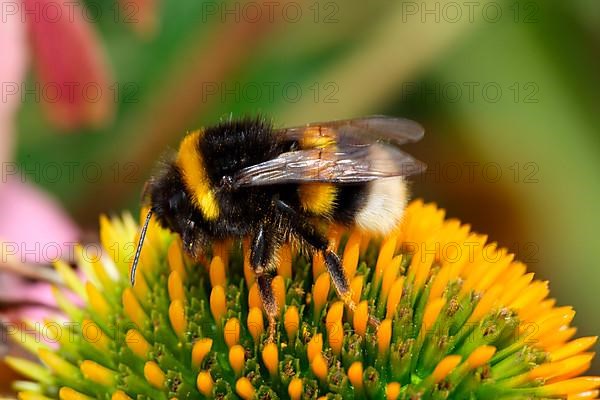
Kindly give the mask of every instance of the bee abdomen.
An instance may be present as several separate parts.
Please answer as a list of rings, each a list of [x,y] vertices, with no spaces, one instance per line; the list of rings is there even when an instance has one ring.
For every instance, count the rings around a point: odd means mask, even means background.
[[[394,178],[379,179],[365,184],[346,186],[341,186],[338,193],[334,215],[334,220],[342,223],[355,225],[366,231],[379,234],[384,234],[393,230],[399,223],[402,217],[408,196],[406,184],[402,177],[392,177]]]
[[[369,184],[367,198],[365,204],[356,215],[355,220],[357,225],[366,230],[382,234],[385,234],[391,231],[399,224],[405,209],[408,195],[406,184],[401,176],[373,181]]]

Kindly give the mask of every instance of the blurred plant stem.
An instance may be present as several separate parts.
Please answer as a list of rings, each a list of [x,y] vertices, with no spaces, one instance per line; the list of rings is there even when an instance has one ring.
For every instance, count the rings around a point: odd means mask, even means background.
[[[161,154],[174,139],[180,137],[192,128],[190,124],[208,111],[211,106],[204,92],[206,84],[222,82],[239,67],[244,65],[244,61],[261,42],[263,36],[277,25],[277,21],[271,22],[267,18],[254,22],[243,19],[239,23],[222,22],[211,33],[211,37],[204,40],[193,38],[185,52],[174,64],[171,70],[165,73],[166,80],[155,92],[149,101],[142,105],[123,120],[116,129],[119,133],[116,138],[127,138],[114,146],[100,148],[94,159],[112,159],[119,163],[132,163],[141,171],[149,171],[157,160],[157,155]],[[131,184],[123,181],[115,181],[106,176],[98,184],[95,190],[83,193],[74,210],[75,218],[85,225],[94,224],[99,213],[118,208],[131,194]],[[127,132],[137,132],[129,136]]]
[[[405,4],[399,3],[389,13],[387,19],[378,23],[368,37],[347,56],[338,61],[312,80],[319,82],[334,82],[338,87],[340,101],[327,103],[323,102],[316,103],[312,96],[305,96],[298,102],[285,109],[276,117],[285,124],[294,125],[310,121],[334,119],[355,116],[370,112],[387,103],[398,91],[399,86],[427,70],[429,66],[453,45],[467,32],[478,26],[464,17],[457,22],[437,21],[433,19],[422,21],[420,13],[411,15],[406,12]],[[453,1],[444,0],[438,5],[442,8]]]

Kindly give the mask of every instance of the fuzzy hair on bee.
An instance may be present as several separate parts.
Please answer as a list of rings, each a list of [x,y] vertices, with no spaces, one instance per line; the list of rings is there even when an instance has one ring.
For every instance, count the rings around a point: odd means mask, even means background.
[[[351,309],[355,307],[339,257],[331,248],[323,232],[323,227],[333,223],[349,226],[357,226],[366,231],[381,234],[391,231],[401,220],[408,197],[405,177],[424,171],[424,165],[399,149],[402,144],[419,140],[423,135],[423,128],[417,123],[407,119],[379,116],[308,124],[303,126],[277,129],[263,116],[226,120],[216,125],[188,133],[181,142],[177,151],[147,183],[144,199],[149,208],[132,267],[131,278],[133,285],[137,265],[148,223],[153,216],[164,227],[180,235],[185,249],[191,256],[197,256],[213,241],[235,238],[250,238],[250,260],[269,321],[270,331],[269,340],[273,340],[277,308],[271,287],[271,281],[276,272],[275,253],[284,242],[295,241],[309,254],[322,254],[338,295]],[[371,323],[376,326],[379,322],[372,318]]]

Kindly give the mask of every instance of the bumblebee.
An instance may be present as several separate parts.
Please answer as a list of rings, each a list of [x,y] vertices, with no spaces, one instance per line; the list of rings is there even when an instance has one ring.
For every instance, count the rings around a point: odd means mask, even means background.
[[[418,123],[405,119],[382,116],[372,116],[363,118],[314,123],[292,128],[276,129],[263,117],[233,119],[187,134],[181,142],[178,151],[146,185],[144,200],[149,209],[131,269],[131,282],[134,283],[136,269],[149,221],[153,215],[162,226],[180,235],[187,253],[195,257],[214,241],[236,238],[250,238],[250,261],[269,322],[269,340],[273,340],[277,307],[271,285],[276,269],[274,257],[278,248],[285,242],[295,241],[309,254],[321,253],[338,295],[351,309],[355,308],[341,261],[322,232],[323,227],[331,223],[358,227],[371,233],[384,234],[396,227],[402,217],[408,196],[405,177],[424,171],[424,165],[398,148],[403,143],[419,141],[425,132]],[[372,325],[378,325],[378,320],[372,319]]]

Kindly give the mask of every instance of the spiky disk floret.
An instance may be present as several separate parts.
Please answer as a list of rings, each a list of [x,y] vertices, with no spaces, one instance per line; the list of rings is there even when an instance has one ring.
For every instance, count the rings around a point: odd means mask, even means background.
[[[576,329],[569,326],[575,312],[569,307],[556,307],[554,299],[548,299],[548,283],[535,280],[522,263],[457,221],[444,220],[444,211],[418,201],[409,206],[399,230],[378,242],[356,232],[331,231],[329,237],[339,248],[358,308],[349,311],[337,299],[321,258],[310,261],[285,245],[279,252],[279,275],[272,281],[280,312],[275,343],[266,343],[265,316],[249,265],[247,245],[216,243],[211,256],[196,263],[183,256],[178,238],[155,225],[150,227],[135,288],[128,285],[128,268],[137,226],[131,218],[102,220],[101,239],[109,257],[90,259],[82,252],[78,263],[89,279],[83,283],[64,263],[55,265],[68,286],[87,303],[83,310],[73,305],[58,288],[55,295],[72,324],[48,321],[45,325],[36,325],[39,335],[54,335],[59,347],[45,346],[30,333],[15,331],[13,336],[41,359],[43,365],[22,359],[8,358],[9,364],[33,381],[16,383],[22,399],[62,398],[66,400],[151,398],[156,399],[230,398],[257,399],[352,398],[387,399],[504,398],[596,398],[600,377],[579,377],[589,367],[594,353],[587,352],[597,337],[572,338]],[[377,332],[367,323],[370,313],[382,321]]]

